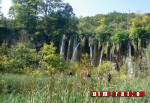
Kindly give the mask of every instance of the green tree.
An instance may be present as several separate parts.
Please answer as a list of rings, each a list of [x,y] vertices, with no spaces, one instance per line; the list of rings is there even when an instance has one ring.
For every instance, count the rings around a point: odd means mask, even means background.
[[[29,67],[31,69],[37,68],[36,67],[36,50],[34,49],[29,48],[28,44],[24,43],[19,43],[15,45],[11,47],[11,48],[8,55],[9,60],[5,65],[6,71],[9,72],[20,73],[24,73],[26,68]]]
[[[147,16],[137,15],[137,17],[132,19],[131,20],[130,34],[130,38],[134,47],[135,51],[137,54],[137,55],[141,55],[142,49],[142,47],[146,47],[146,42],[149,42],[150,38],[150,31],[149,33],[150,29],[149,31],[150,23],[150,17]]]
[[[99,41],[99,46],[101,49],[100,59],[99,64],[101,64],[102,60],[101,62],[103,54],[107,54],[108,52],[108,48],[110,44],[110,36],[111,36],[109,28],[106,26],[106,18],[105,17],[103,18],[98,21],[99,23],[99,25],[96,29],[96,31],[97,35],[96,35]]]
[[[39,50],[39,54],[41,58],[40,61],[41,65],[43,65],[43,63],[47,65],[44,69],[49,69],[47,68],[51,67],[55,69],[54,71],[56,72],[57,71],[65,71],[63,70],[67,69],[65,62],[62,60],[58,54],[56,54],[56,47],[54,47],[54,43],[50,43],[50,45],[46,44],[44,44],[43,48],[42,48],[40,52]]]

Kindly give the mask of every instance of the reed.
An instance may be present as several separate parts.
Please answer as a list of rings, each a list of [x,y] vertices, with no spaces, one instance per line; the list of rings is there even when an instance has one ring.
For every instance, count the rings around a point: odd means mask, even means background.
[[[145,79],[136,78],[128,80],[128,78],[123,80],[118,81],[120,82],[114,81],[110,83],[106,83],[104,86],[102,82],[95,82],[96,77],[90,77],[92,78],[88,80],[88,82],[84,79],[80,77],[76,76],[63,75],[57,74],[54,75],[49,77],[36,77],[24,75],[12,74],[3,74],[5,75],[1,75],[0,82],[0,103],[149,103],[150,101],[150,77],[144,78]],[[89,93],[91,92],[89,91],[145,91],[145,97],[90,97]]]

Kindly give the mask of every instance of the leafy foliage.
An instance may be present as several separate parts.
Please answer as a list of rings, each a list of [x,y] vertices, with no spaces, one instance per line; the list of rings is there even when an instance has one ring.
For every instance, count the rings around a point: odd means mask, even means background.
[[[56,46],[55,48],[53,43],[50,43],[50,45],[44,44],[43,48],[42,48],[40,52],[39,50],[39,54],[41,57],[40,62],[41,64],[39,65],[45,65],[43,64],[47,65],[46,68],[47,69],[55,68],[54,72],[55,71],[56,73],[57,69],[59,71],[65,71],[63,70],[67,69],[67,65],[66,65],[64,60],[63,62],[63,58],[62,60],[59,55],[56,54]]]
[[[129,45],[131,48],[131,56],[135,57],[138,60],[142,55],[144,48],[146,48],[150,41],[150,18],[149,14],[142,14],[130,13],[132,14],[114,12],[107,14],[100,14],[90,17],[89,16],[85,17],[77,18],[73,12],[73,9],[71,5],[60,0],[13,0],[13,4],[10,9],[9,13],[11,18],[8,19],[2,16],[1,15],[0,22],[0,40],[1,48],[0,54],[1,54],[0,58],[2,62],[0,62],[0,66],[1,70],[5,70],[17,72],[24,71],[29,69],[33,69],[37,68],[38,70],[34,70],[35,74],[42,70],[47,71],[51,74],[57,71],[63,71],[68,68],[65,62],[65,59],[69,60],[73,54],[74,47],[78,44],[77,55],[76,59],[80,61],[77,63],[75,68],[70,66],[70,70],[76,71],[76,68],[81,67],[80,69],[90,72],[89,71],[92,67],[90,63],[89,58],[94,59],[94,66],[98,66],[103,61],[118,62],[120,69],[123,64],[123,58],[129,56]],[[64,43],[64,59],[60,58],[59,54],[60,50],[60,46],[62,41],[62,35],[66,36]],[[6,49],[4,45],[1,43],[8,40],[8,48]],[[27,42],[31,42],[30,46],[25,43]],[[88,54],[84,56],[80,54],[86,53]],[[78,37],[78,40],[74,39],[75,36]],[[17,43],[18,41],[23,43]],[[86,56],[90,54],[90,57]]]
[[[105,62],[101,62],[103,63],[97,67],[95,71],[96,71],[96,73],[100,72],[101,74],[106,73],[110,73],[113,67],[114,67],[114,63],[113,63],[109,61],[103,61]]]
[[[25,71],[23,70],[27,67],[31,67],[30,66],[33,68],[35,68],[35,66],[34,66],[36,62],[36,50],[34,49],[28,48],[28,45],[24,43],[19,43],[16,45],[11,47],[9,54],[9,60],[6,64],[5,67],[6,67],[8,72],[13,71],[11,72],[21,73]]]

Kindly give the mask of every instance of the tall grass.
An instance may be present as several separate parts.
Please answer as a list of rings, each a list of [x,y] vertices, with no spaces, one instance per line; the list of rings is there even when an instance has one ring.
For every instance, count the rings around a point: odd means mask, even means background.
[[[98,80],[94,77],[92,77],[89,81],[85,80],[81,77],[77,76],[72,76],[61,74],[56,74],[49,77],[43,77],[45,76],[37,77],[29,76],[25,75],[11,74],[0,74],[0,103],[150,103],[150,77],[149,77],[142,79],[138,78],[121,80],[117,81],[111,81],[110,85],[109,83],[104,84],[99,80]],[[145,91],[145,97],[90,97],[89,93],[91,92],[89,91]]]

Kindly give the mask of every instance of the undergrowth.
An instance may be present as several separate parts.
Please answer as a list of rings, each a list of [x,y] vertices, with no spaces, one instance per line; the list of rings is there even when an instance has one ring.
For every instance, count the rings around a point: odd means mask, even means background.
[[[83,79],[83,77],[66,75],[62,73],[63,74],[58,74],[52,75],[48,77],[41,76],[37,77],[27,75],[9,74],[0,74],[0,103],[150,103],[150,81],[150,77],[145,78],[141,79],[137,77],[133,79],[131,78],[125,78],[124,80],[120,79],[116,80],[112,80],[110,84],[106,82],[103,82],[95,77],[92,77],[88,80]],[[145,91],[145,97],[90,97],[90,91]]]

